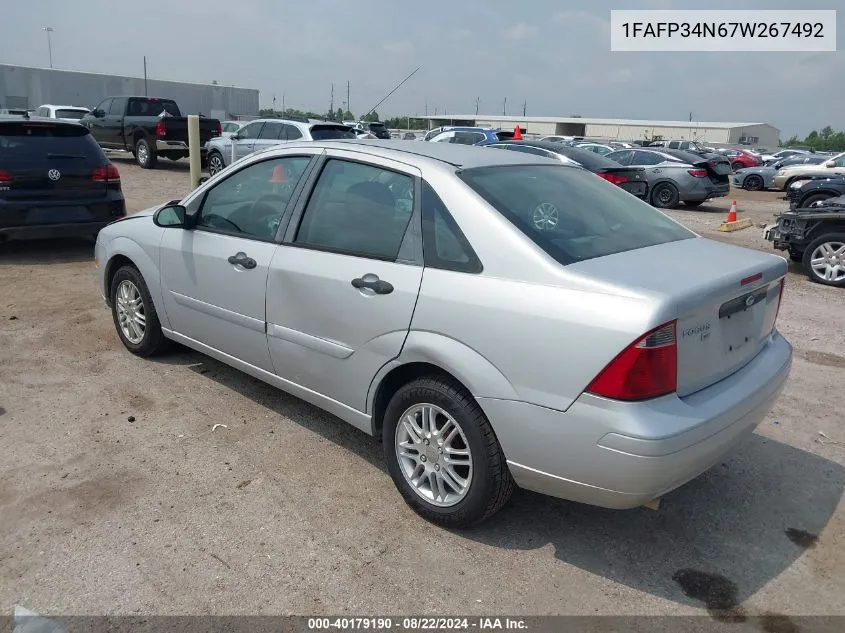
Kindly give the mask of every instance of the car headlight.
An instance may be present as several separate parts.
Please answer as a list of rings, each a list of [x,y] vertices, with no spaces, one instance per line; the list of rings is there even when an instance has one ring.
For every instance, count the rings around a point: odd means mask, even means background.
[[[798,189],[803,186],[806,182],[810,182],[807,180],[800,180],[794,182],[790,184],[790,189]]]

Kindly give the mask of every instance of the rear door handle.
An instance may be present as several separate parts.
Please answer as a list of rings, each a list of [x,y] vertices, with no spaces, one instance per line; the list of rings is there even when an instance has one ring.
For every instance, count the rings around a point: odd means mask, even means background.
[[[234,255],[229,256],[227,261],[231,264],[241,266],[242,268],[250,270],[256,268],[257,264],[255,260],[249,257],[243,252],[239,252]]]
[[[373,274],[367,274],[362,277],[356,278],[351,281],[352,286],[359,290],[364,289],[370,289],[376,294],[388,294],[392,293],[394,289],[393,285],[386,281],[379,279],[377,275]]]

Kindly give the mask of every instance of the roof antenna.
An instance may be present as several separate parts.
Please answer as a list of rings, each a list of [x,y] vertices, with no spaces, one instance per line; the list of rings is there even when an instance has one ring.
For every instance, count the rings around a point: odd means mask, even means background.
[[[381,99],[374,107],[367,111],[364,115],[360,117],[360,120],[364,120],[365,117],[374,111],[380,105],[400,87],[422,68],[419,66],[412,72],[406,77]]]

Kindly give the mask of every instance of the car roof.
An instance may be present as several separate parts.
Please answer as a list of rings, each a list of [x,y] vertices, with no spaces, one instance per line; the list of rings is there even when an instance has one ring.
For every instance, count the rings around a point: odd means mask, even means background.
[[[52,126],[72,126],[79,127],[80,123],[45,117],[34,116],[26,117],[22,115],[18,115],[0,114],[0,123],[19,123],[23,122],[28,123],[40,123],[49,124]]]
[[[434,162],[462,168],[469,168],[519,164],[561,164],[545,158],[514,152],[496,151],[490,148],[450,143],[430,143],[393,139],[389,140],[361,139],[341,139],[329,141],[311,141],[300,144],[295,142],[273,147],[278,150],[308,147],[318,147],[328,149],[347,149],[395,160],[422,159],[427,162]]]
[[[37,107],[45,107],[57,109],[69,109],[90,110],[86,106],[68,105],[54,104],[43,104]]]
[[[621,165],[610,159],[580,147],[574,147],[550,141],[516,140],[518,141],[506,140],[494,144],[494,146],[509,145],[522,145],[540,148],[556,154],[565,156],[579,163],[589,170],[600,168],[620,167]],[[619,151],[631,151],[623,149]]]

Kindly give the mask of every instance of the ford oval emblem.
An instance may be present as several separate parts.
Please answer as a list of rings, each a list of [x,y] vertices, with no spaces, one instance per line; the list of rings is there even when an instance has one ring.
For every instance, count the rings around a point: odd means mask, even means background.
[[[50,169],[48,172],[48,176],[50,180],[55,181],[57,181],[61,178],[61,174],[59,170],[55,169]]]
[[[755,298],[754,295],[749,295],[746,299],[744,304],[748,307],[752,306],[755,302]]]

